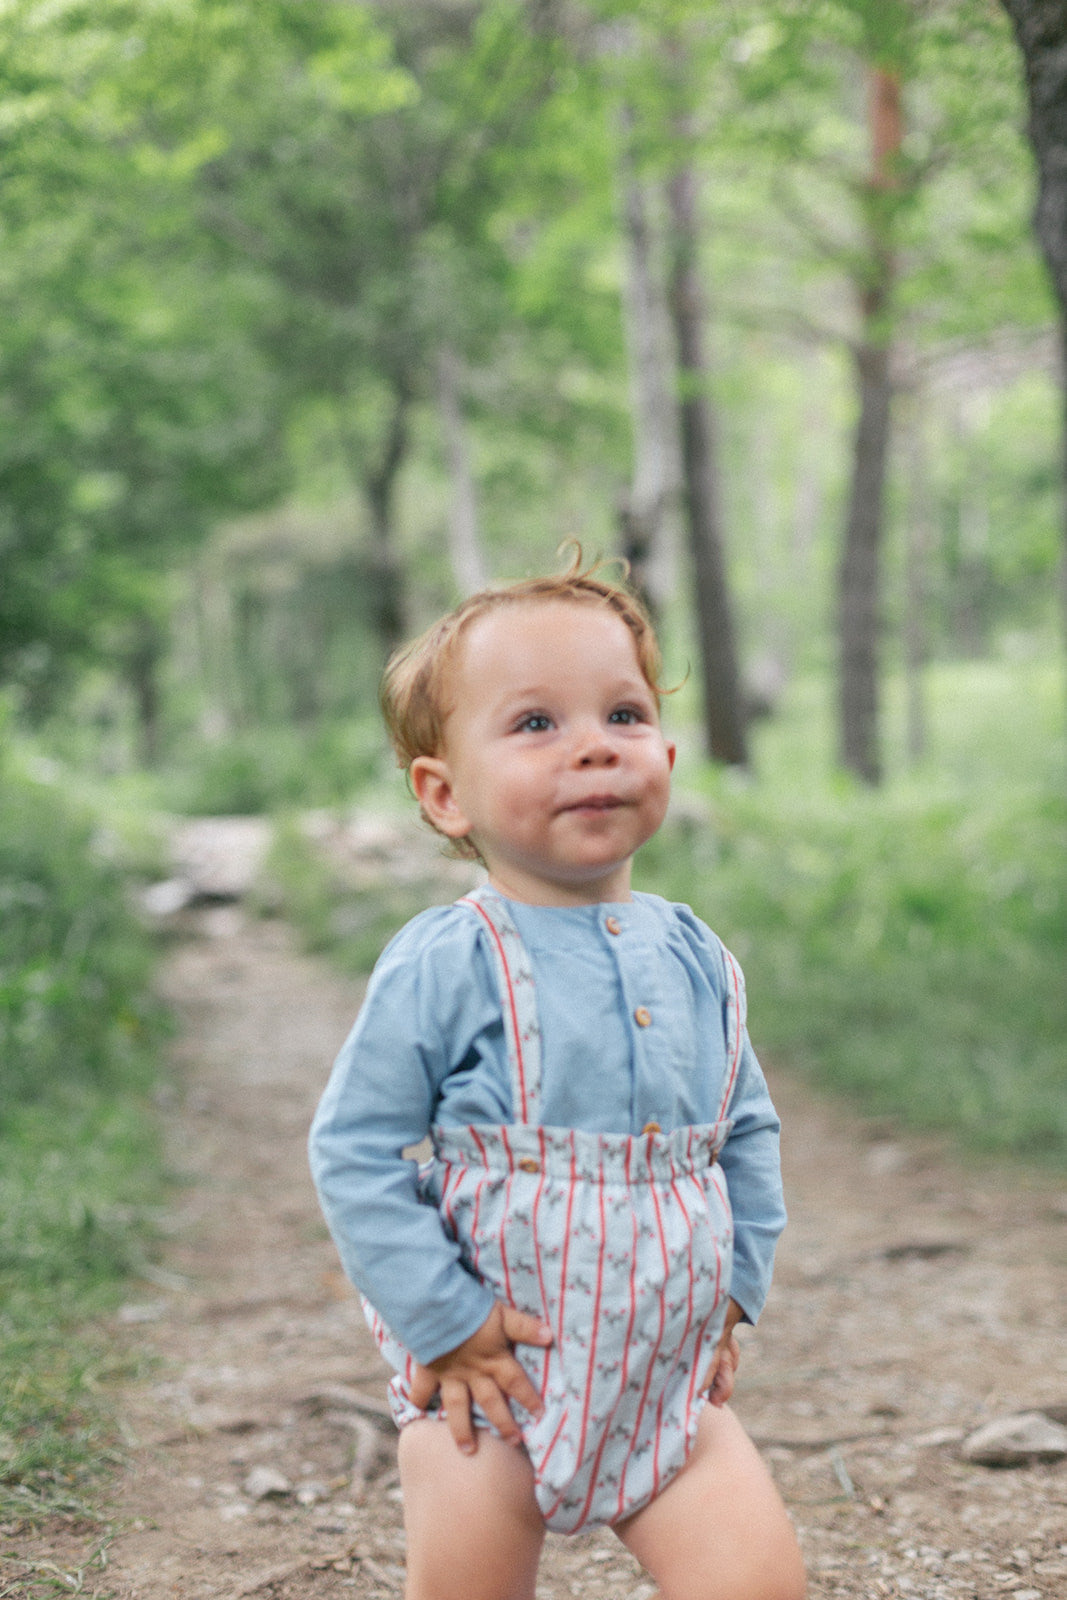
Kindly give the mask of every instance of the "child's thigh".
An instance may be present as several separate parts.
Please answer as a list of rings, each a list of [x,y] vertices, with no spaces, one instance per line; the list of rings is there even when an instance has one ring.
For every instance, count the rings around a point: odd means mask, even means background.
[[[655,1500],[614,1530],[657,1582],[661,1600],[803,1600],[805,1589],[803,1565],[793,1528],[776,1488],[751,1441],[730,1409],[705,1406],[690,1462]]]
[[[480,1429],[477,1433],[477,1449],[472,1457],[461,1454],[443,1420],[428,1420],[409,1423],[401,1432],[398,1452],[407,1546],[406,1600],[534,1600],[536,1575],[545,1529],[534,1495],[533,1471],[525,1452]]]

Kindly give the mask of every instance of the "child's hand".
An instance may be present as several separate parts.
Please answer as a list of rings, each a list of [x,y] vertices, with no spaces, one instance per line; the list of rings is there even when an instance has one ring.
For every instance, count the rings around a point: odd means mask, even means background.
[[[740,1356],[740,1347],[733,1330],[743,1316],[742,1308],[731,1298],[728,1305],[723,1331],[701,1387],[701,1392],[706,1393],[711,1404],[717,1406],[723,1406],[731,1397]]]
[[[475,1432],[471,1418],[471,1405],[476,1402],[504,1440],[518,1445],[522,1436],[509,1407],[509,1398],[537,1417],[544,1411],[540,1397],[512,1350],[517,1342],[544,1347],[552,1343],[551,1329],[542,1320],[498,1301],[484,1324],[461,1345],[425,1366],[418,1367],[410,1389],[411,1401],[424,1409],[439,1388],[450,1430],[460,1450],[469,1455],[476,1450]]]

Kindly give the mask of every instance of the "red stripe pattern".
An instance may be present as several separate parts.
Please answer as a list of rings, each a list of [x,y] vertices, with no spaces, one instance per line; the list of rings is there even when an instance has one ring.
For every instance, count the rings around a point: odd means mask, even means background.
[[[743,991],[739,970],[728,958],[727,1065],[718,1121],[709,1125],[635,1137],[539,1126],[540,1038],[530,961],[502,900],[488,889],[465,898],[489,931],[506,1022],[516,1121],[507,1127],[436,1128],[437,1159],[423,1175],[425,1196],[435,1203],[468,1264],[506,1301],[549,1320],[556,1338],[547,1352],[523,1346],[519,1353],[546,1402],[541,1420],[520,1416],[526,1449],[534,1466],[538,1503],[550,1529],[566,1533],[629,1516],[654,1497],[686,1462],[704,1400],[697,1391],[723,1326],[734,1232],[725,1187],[714,1159],[730,1129],[725,1117],[737,1074],[743,1036]],[[398,1424],[420,1415],[407,1396],[406,1352],[372,1313],[376,1339],[396,1370],[390,1394]]]

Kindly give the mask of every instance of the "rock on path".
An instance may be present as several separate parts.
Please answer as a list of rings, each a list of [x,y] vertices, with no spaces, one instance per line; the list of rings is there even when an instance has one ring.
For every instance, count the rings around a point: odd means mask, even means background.
[[[107,1567],[85,1572],[84,1593],[124,1600],[326,1599],[401,1594],[402,1540],[393,1433],[383,1414],[381,1366],[318,1214],[304,1159],[305,1130],[331,1060],[353,1019],[359,987],[299,955],[283,925],[251,921],[235,908],[222,919],[204,912],[168,957],[162,984],[181,1021],[170,1122],[170,1157],[179,1175],[161,1269],[115,1320],[115,1341],[145,1357],[141,1376],[120,1395],[130,1463],[117,1482]],[[787,1075],[769,1071],[783,1113],[790,1221],[766,1318],[746,1337],[737,1409],[765,1452],[795,1517],[810,1567],[812,1600],[838,1595],[866,1600],[1060,1600],[1067,1595],[1067,1468],[1052,1462],[999,1472],[960,1459],[963,1438],[999,1415],[1062,1412],[1067,1396],[1067,1206],[1050,1180],[951,1160],[935,1142],[906,1139],[816,1101]],[[653,1587],[607,1531],[574,1540],[549,1539],[539,1600],[649,1600]],[[73,1573],[99,1541],[100,1533],[64,1523],[8,1543],[26,1566],[50,1561]]]

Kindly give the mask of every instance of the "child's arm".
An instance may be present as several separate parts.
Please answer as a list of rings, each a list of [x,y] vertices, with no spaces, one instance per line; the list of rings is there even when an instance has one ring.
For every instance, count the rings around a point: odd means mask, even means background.
[[[338,1057],[309,1135],[311,1166],[323,1209],[347,1273],[401,1344],[423,1363],[449,1353],[479,1331],[494,1307],[494,1291],[463,1265],[459,1244],[446,1233],[438,1207],[421,1202],[415,1163],[404,1155],[430,1131],[444,1080],[456,1065],[478,1057],[488,1031],[500,1028],[500,1011],[490,975],[483,984],[470,981],[478,962],[474,918],[445,907],[417,918],[392,942],[378,964],[356,1024]]]
[[[779,1121],[758,1062],[745,1031],[733,1095],[726,1113],[734,1125],[720,1153],[721,1168],[726,1178],[734,1224],[734,1244],[730,1296],[743,1308],[744,1320],[755,1323],[762,1309],[770,1284],[777,1241],[786,1221],[779,1155]]]
[[[721,1170],[726,1178],[734,1226],[734,1244],[730,1287],[731,1305],[740,1307],[741,1318],[728,1319],[727,1341],[736,1320],[757,1321],[769,1289],[777,1240],[786,1222],[779,1148],[780,1122],[748,1035],[746,990],[740,966],[717,939],[727,991],[735,994],[738,1053],[735,1078],[722,1112],[732,1125],[720,1153]],[[731,1039],[728,1008],[724,1008],[727,1041]]]
[[[544,1412],[541,1398],[514,1354],[514,1344],[521,1343],[544,1347],[552,1343],[552,1329],[541,1320],[497,1301],[484,1325],[458,1347],[418,1369],[410,1390],[412,1402],[424,1409],[439,1389],[451,1432],[460,1450],[469,1455],[476,1450],[476,1436],[471,1414],[472,1405],[476,1403],[503,1439],[518,1446],[522,1435],[508,1404],[511,1399],[537,1418]]]

